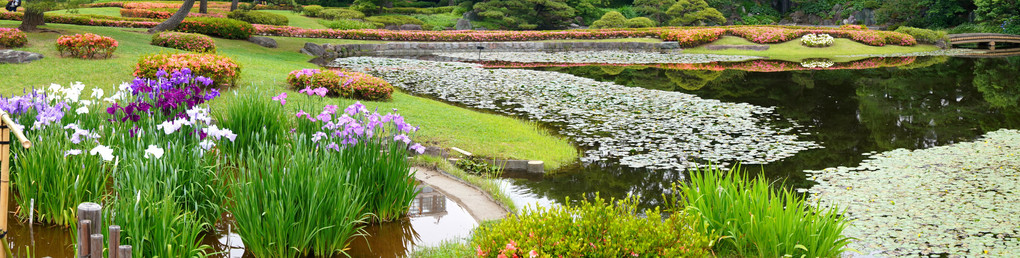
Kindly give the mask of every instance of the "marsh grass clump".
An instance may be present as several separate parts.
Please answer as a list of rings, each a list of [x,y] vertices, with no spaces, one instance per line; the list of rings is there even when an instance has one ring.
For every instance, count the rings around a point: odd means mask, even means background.
[[[232,157],[239,157],[243,151],[261,151],[257,147],[263,145],[283,145],[290,141],[289,129],[293,127],[292,115],[287,113],[285,108],[287,93],[283,93],[271,99],[259,94],[257,89],[239,94],[227,104],[226,111],[218,113],[217,118],[219,125],[225,128],[229,128],[238,135],[259,135],[259,142],[253,137],[238,137],[235,141],[226,143],[220,146],[224,153]]]
[[[715,232],[723,235],[714,248],[724,254],[731,253],[744,257],[838,257],[845,251],[851,239],[843,235],[843,230],[849,225],[836,208],[822,209],[809,206],[805,200],[797,194],[781,188],[777,190],[762,174],[750,180],[738,165],[727,172],[715,167],[690,172],[690,182],[683,182],[672,187],[673,196],[665,196],[671,209],[682,209],[698,217],[706,225],[701,232]]]

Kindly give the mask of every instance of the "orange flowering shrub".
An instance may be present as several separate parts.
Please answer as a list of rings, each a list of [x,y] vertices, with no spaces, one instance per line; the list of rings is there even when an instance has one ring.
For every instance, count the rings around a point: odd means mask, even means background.
[[[346,71],[336,71],[313,69],[294,70],[288,75],[287,80],[288,84],[294,89],[298,89],[302,93],[306,93],[310,95],[317,94],[321,96],[330,96],[374,101],[379,100],[385,100],[390,98],[394,88],[386,81],[370,75],[362,73]]]
[[[27,35],[19,29],[15,28],[0,28],[0,48],[11,48],[24,46],[27,42]]]
[[[212,79],[216,85],[234,85],[239,77],[241,72],[241,68],[239,64],[230,58],[213,54],[199,53],[179,53],[175,54],[164,53],[143,56],[136,65],[133,75],[138,78],[157,79],[156,73],[161,70],[171,73],[186,68],[190,69],[193,75],[206,77]]]
[[[85,34],[66,35],[58,37],[57,42],[57,50],[63,55],[67,54],[72,57],[81,58],[109,58],[118,46],[118,42],[112,38],[89,33]]]
[[[151,41],[151,45],[178,49],[195,52],[215,52],[216,49],[214,40],[211,37],[199,34],[176,32],[159,32],[161,33],[154,34]]]

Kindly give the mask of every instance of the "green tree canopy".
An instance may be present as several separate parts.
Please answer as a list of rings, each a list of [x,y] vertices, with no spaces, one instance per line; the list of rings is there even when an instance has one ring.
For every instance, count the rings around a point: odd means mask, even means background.
[[[670,25],[704,25],[710,23],[719,24],[723,24],[726,22],[726,18],[716,9],[711,7],[703,0],[680,0],[668,9],[666,13],[668,16],[672,18],[669,22]]]
[[[474,9],[481,17],[499,24],[510,29],[524,29],[528,30],[537,29],[558,29],[566,27],[575,15],[575,9],[566,4],[566,0],[491,0],[475,4]]]
[[[669,8],[678,2],[675,0],[635,0],[633,4],[634,9],[637,13],[650,18],[658,23],[663,23],[669,20],[669,17],[666,13]]]
[[[1020,0],[975,0],[974,3],[977,7],[974,14],[978,14],[978,20],[994,23],[994,25],[1000,25],[1004,21],[1010,18],[1020,17]]]

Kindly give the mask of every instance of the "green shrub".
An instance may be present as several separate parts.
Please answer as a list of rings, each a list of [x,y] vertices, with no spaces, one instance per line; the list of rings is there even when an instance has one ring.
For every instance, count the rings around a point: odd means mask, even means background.
[[[325,8],[321,6],[317,5],[307,5],[309,6],[305,6],[302,8],[302,12],[305,16],[314,17],[320,17],[322,11],[326,9]]]
[[[15,28],[0,28],[0,48],[11,48],[20,47],[24,46],[27,42],[27,34]]]
[[[934,44],[940,40],[944,40],[948,42],[948,34],[944,31],[938,31],[932,30],[903,26],[896,29],[895,32],[907,34],[912,36],[918,41],[922,43],[930,44]]]
[[[384,26],[393,25],[400,25],[409,24],[424,25],[424,22],[416,18],[410,16],[402,15],[384,15],[382,16],[374,16],[366,18],[365,20],[371,22],[383,24]]]
[[[626,25],[629,28],[640,28],[655,27],[655,22],[650,19],[646,17],[635,17],[637,18],[632,18],[627,20]]]
[[[441,7],[428,8],[406,7],[383,8],[383,13],[406,14],[432,14],[453,13],[457,10],[458,6],[445,6]]]
[[[247,39],[256,32],[254,26],[247,22],[225,18],[198,17],[194,18],[186,18],[176,29],[185,32],[203,34],[228,39]]]
[[[976,33],[1001,33],[1000,27],[996,26],[992,26],[985,24],[981,24],[967,23],[955,27],[948,30],[949,34]]]
[[[603,15],[600,19],[595,21],[591,24],[590,28],[594,29],[609,28],[622,28],[627,27],[628,20],[620,13],[615,11],[610,11]]]
[[[461,18],[461,16],[453,13],[443,13],[439,14],[421,15],[423,14],[414,15],[412,16],[424,22],[423,28],[425,27],[429,27],[433,30],[441,30],[445,28],[452,28],[456,26],[457,20]]]
[[[703,234],[704,226],[697,217],[680,211],[671,213],[665,218],[658,208],[638,213],[636,198],[632,197],[619,201],[605,201],[597,196],[592,200],[584,200],[574,205],[567,199],[564,205],[550,208],[539,207],[534,209],[527,208],[518,214],[511,214],[505,219],[480,225],[475,231],[471,243],[480,257],[535,257],[582,257],[703,257],[712,255],[711,249],[716,237],[710,234]]]
[[[346,19],[339,19],[335,20],[319,20],[318,22],[322,25],[331,29],[343,30],[366,29],[374,29],[378,28],[377,24],[360,20]]]
[[[326,9],[321,11],[319,17],[321,18],[334,20],[343,19],[361,19],[365,18],[365,14],[359,11],[350,9],[338,8],[332,8]]]
[[[227,13],[227,18],[243,21],[254,24],[262,24],[269,25],[286,26],[289,22],[287,17],[283,15],[257,11],[253,11],[238,10]]]
[[[699,217],[708,226],[701,232],[718,232],[724,235],[715,248],[724,253],[733,252],[742,257],[839,257],[846,249],[850,239],[842,235],[848,223],[835,208],[827,209],[820,209],[809,206],[802,197],[788,190],[773,186],[763,174],[751,180],[741,171],[739,166],[735,166],[729,173],[716,168],[690,172],[690,182],[683,182],[678,186],[674,185],[672,192],[677,194],[666,198],[669,209],[683,209]]]
[[[161,32],[153,35],[150,45],[178,49],[195,52],[208,52],[213,53],[216,49],[214,40],[210,37],[205,35],[199,34],[176,32]]]

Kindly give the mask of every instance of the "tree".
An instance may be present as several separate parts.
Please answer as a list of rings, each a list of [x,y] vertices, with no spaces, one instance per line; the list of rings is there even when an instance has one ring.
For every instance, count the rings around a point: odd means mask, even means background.
[[[991,23],[997,26],[1001,24],[1008,19],[1020,16],[1020,0],[975,0],[974,3],[977,7],[974,14],[977,14],[979,20]]]
[[[199,13],[205,14],[208,13],[207,8],[208,4],[207,1],[209,0],[201,0],[200,2],[200,6]]]
[[[566,4],[566,0],[491,0],[475,4],[474,9],[481,17],[511,29],[557,29],[566,27],[575,15],[575,9]]]
[[[37,31],[39,26],[45,24],[44,16],[44,12],[59,9],[72,9],[77,7],[82,4],[91,2],[87,0],[31,0],[29,1],[24,1],[23,6],[25,10],[22,22],[19,26],[19,29],[23,31]]]
[[[177,27],[187,16],[192,8],[194,4],[195,0],[185,0],[177,12],[174,13],[171,17],[154,27],[148,30],[149,33],[164,31],[173,29]]]
[[[709,22],[717,24],[723,24],[726,22],[726,18],[716,9],[711,7],[703,0],[680,0],[666,11],[666,15],[673,18],[669,22],[670,25],[704,25]]]
[[[600,19],[596,21],[591,24],[590,28],[594,29],[607,28],[623,28],[627,26],[627,20],[625,16],[620,13],[616,11],[611,11],[603,15]]]
[[[675,0],[636,0],[633,2],[635,11],[642,15],[650,18],[658,23],[664,23],[669,20],[669,17],[665,14],[669,8],[678,2]]]

